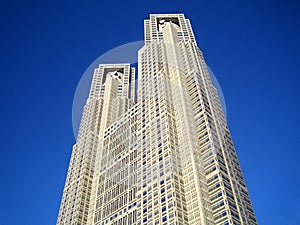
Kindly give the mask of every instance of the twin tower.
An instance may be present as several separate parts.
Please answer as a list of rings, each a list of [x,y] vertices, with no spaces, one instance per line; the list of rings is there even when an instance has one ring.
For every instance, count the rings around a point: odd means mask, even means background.
[[[232,141],[217,91],[212,82],[202,54],[197,45],[189,20],[182,14],[151,14],[150,19],[144,20],[145,43],[138,53],[138,79],[136,80],[135,69],[128,64],[101,64],[95,69],[89,96],[83,111],[78,136],[73,149],[57,221],[57,225],[205,225],[253,225],[257,224],[249,196]]]

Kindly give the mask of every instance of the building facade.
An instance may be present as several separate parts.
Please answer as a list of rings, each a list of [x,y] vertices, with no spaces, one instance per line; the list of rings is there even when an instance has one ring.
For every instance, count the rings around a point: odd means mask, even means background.
[[[150,19],[144,20],[145,44],[138,52],[138,84],[135,79],[135,69],[128,64],[101,64],[95,69],[89,96],[83,111],[78,137],[73,149],[57,221],[57,225],[140,225],[144,224],[153,225],[255,225],[257,222],[221,105],[218,93],[212,82],[202,54],[197,45],[189,20],[182,14],[151,14]]]

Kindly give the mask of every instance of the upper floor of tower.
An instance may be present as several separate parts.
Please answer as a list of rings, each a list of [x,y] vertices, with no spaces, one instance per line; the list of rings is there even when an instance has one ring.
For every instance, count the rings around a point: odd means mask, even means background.
[[[145,45],[149,44],[154,41],[158,41],[177,42],[181,41],[188,42],[192,42],[196,43],[193,31],[189,19],[185,18],[184,14],[150,14],[150,19],[144,20],[144,25]]]
[[[126,97],[134,102],[135,102],[136,96],[135,68],[130,66],[130,64],[101,64],[94,70],[94,74],[91,87],[90,89],[89,98],[98,97],[103,97],[105,92],[106,87],[112,80],[114,84],[115,82],[117,95],[122,97]]]

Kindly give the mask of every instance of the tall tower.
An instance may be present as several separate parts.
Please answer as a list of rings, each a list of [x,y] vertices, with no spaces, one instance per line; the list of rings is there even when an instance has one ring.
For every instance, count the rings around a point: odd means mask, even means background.
[[[182,14],[151,14],[144,24],[145,34],[145,45],[138,51],[138,90],[136,94],[135,70],[128,64],[101,65],[95,70],[89,97],[83,112],[78,138],[74,145],[57,224],[92,225],[130,225],[154,224],[171,225],[253,225],[257,224],[254,213],[236,154],[217,91],[212,82],[202,54],[197,45],[189,20]]]

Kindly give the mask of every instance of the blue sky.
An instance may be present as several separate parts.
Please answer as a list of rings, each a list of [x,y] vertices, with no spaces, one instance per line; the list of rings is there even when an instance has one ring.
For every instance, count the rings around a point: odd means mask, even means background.
[[[85,70],[98,56],[119,45],[143,39],[143,19],[148,18],[150,13],[174,13],[183,12],[191,21],[200,48],[203,52],[207,63],[216,75],[224,93],[227,108],[228,122],[257,217],[259,224],[272,225],[300,225],[299,161],[300,157],[299,148],[300,143],[299,105],[300,7],[298,1],[217,1],[149,0],[145,1],[27,1],[1,0],[0,5],[0,47],[1,67],[0,98],[2,107],[0,111],[1,125],[1,149],[0,166],[1,176],[0,225],[46,225],[55,224],[72,146],[75,141],[72,128],[72,103],[77,84]]]

